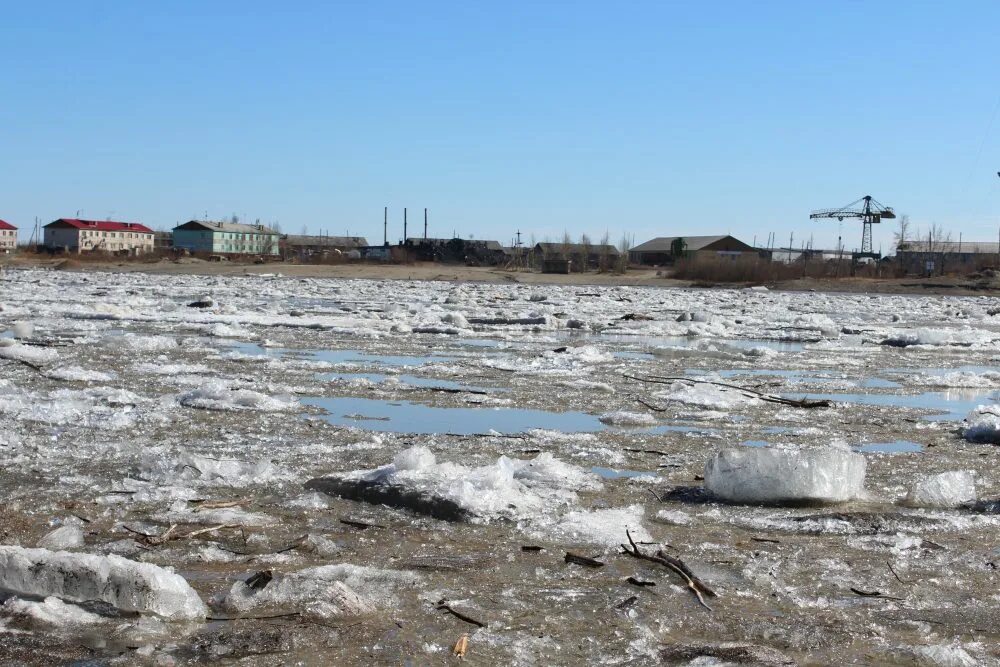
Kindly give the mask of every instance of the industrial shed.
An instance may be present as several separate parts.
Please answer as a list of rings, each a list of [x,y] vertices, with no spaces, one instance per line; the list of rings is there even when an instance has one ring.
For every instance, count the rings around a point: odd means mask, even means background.
[[[630,262],[635,264],[654,265],[672,264],[678,257],[674,252],[676,240],[681,239],[684,244],[683,256],[696,259],[736,259],[742,257],[755,257],[759,254],[756,249],[730,235],[705,236],[658,237],[632,248],[629,253]]]

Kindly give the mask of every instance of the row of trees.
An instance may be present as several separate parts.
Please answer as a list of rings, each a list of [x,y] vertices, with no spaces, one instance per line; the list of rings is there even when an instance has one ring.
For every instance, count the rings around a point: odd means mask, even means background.
[[[902,215],[898,218],[897,229],[894,233],[894,240],[895,248],[899,248],[908,242],[927,242],[927,252],[938,252],[953,241],[952,233],[935,223],[931,224],[925,234],[920,228],[913,229],[908,215]]]

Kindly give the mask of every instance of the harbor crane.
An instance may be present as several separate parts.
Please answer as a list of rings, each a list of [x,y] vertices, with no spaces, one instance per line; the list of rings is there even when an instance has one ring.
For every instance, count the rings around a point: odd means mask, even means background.
[[[872,249],[872,224],[880,223],[882,219],[894,219],[896,216],[892,208],[883,205],[874,199],[869,194],[843,207],[835,209],[826,209],[814,211],[810,214],[810,219],[835,218],[840,222],[847,218],[857,218],[861,219],[863,227],[861,250],[856,256],[874,256]]]

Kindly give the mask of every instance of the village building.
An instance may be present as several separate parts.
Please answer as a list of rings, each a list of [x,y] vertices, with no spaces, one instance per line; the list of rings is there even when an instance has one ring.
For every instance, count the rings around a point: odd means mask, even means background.
[[[492,240],[462,239],[458,237],[450,238],[437,238],[411,237],[406,239],[404,244],[410,259],[421,261],[436,261],[450,263],[457,263],[461,262],[472,265],[492,265],[503,264],[505,257],[502,244]]]
[[[630,249],[629,258],[632,263],[647,265],[668,265],[680,258],[707,259],[738,259],[744,257],[758,257],[758,251],[750,245],[743,242],[730,235],[707,236],[658,237]]]
[[[238,223],[203,221],[193,220],[173,228],[172,240],[174,248],[186,250],[193,253],[202,253],[218,255],[229,254],[279,256],[280,234],[262,225],[251,225]]]
[[[973,271],[989,267],[1000,267],[1000,242],[942,241],[924,241],[907,241],[899,245],[896,251],[896,262],[903,273],[921,275],[934,275],[955,272]]]
[[[17,245],[17,227],[14,226],[0,219],[0,254],[9,254],[15,252]]]
[[[571,264],[565,267],[566,271],[580,271],[588,269],[598,269],[607,270],[617,263],[620,253],[615,246],[608,244],[590,244],[541,242],[536,244],[532,250],[533,261],[536,266],[544,267],[547,261],[551,267],[557,266],[562,267],[562,261],[567,261]],[[560,267],[559,271],[554,270],[546,272],[563,272]],[[556,259],[560,262],[553,263]]]
[[[360,257],[360,249],[369,246],[367,239],[363,237],[349,236],[303,235],[283,235],[280,240],[281,253],[284,258],[297,257],[301,259],[310,257],[352,253]]]
[[[51,252],[59,251],[72,253],[97,252],[140,254],[152,252],[154,247],[154,230],[138,223],[108,221],[97,221],[62,218],[45,225],[43,235],[44,246]]]

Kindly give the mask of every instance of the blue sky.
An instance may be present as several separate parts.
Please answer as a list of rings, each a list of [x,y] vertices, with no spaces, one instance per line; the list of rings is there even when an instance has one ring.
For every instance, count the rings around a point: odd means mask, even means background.
[[[814,237],[815,246],[834,246],[840,229],[848,249],[860,243],[860,223],[808,220],[810,209],[841,206],[867,193],[909,215],[915,229],[935,223],[966,239],[995,240],[1000,226],[1000,72],[996,48],[1000,2],[636,2],[428,3],[396,2],[176,2],[168,3],[84,2],[6,3],[0,32],[0,217],[22,227],[66,216],[137,221],[162,229],[193,217],[233,215],[281,224],[282,230],[360,234],[381,242],[383,206],[390,206],[390,241],[400,238],[404,205],[422,227],[422,208],[430,208],[431,235],[510,239],[518,228],[529,238],[628,233],[640,242],[654,236],[731,233],[747,241]],[[888,250],[894,226],[876,228],[875,245]]]

